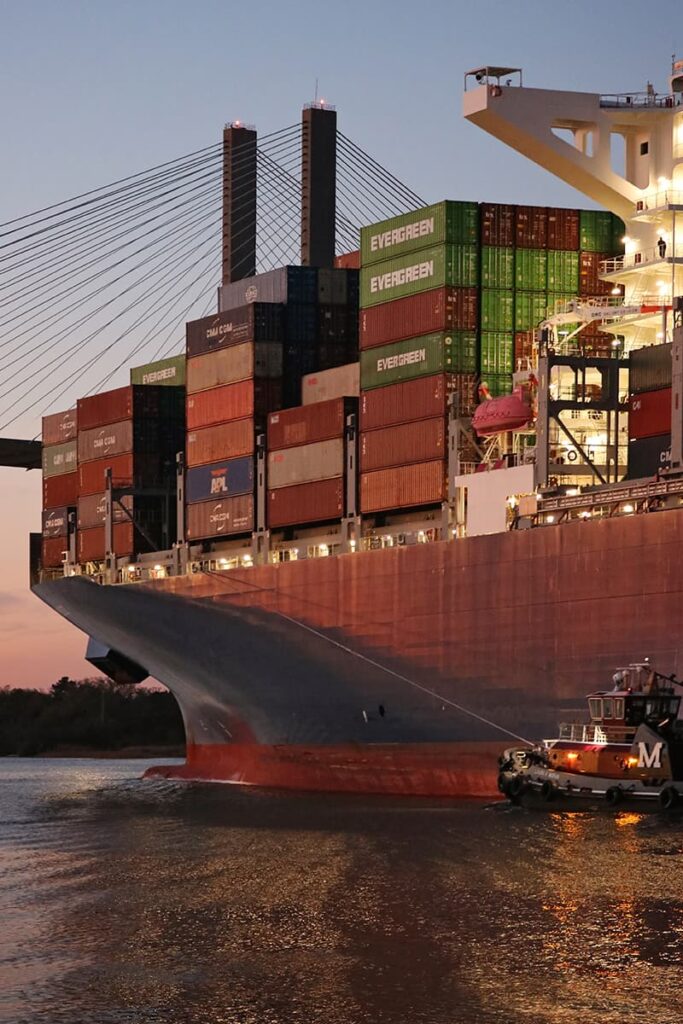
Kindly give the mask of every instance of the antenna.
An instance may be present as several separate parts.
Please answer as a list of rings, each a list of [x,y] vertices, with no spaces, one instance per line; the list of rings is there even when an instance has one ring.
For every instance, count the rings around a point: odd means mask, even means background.
[[[318,97],[318,77],[316,77],[315,82],[315,87],[314,104],[317,105]]]

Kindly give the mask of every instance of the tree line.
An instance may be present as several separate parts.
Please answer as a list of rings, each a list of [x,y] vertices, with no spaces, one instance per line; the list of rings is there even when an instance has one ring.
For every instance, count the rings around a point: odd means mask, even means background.
[[[102,678],[75,680],[63,676],[47,691],[8,687],[0,688],[0,755],[35,755],[65,748],[85,748],[97,751],[114,751],[129,747],[184,746],[184,731],[181,715],[175,698],[168,692],[119,685]]]

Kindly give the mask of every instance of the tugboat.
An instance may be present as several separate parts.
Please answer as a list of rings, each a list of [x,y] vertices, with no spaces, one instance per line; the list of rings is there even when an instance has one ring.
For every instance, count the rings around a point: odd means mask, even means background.
[[[662,809],[669,810],[679,805],[683,808],[683,717],[681,711],[683,685],[673,676],[663,676],[645,662],[617,670],[613,677],[613,689],[595,692],[588,696],[589,723],[568,723],[560,726],[558,737],[525,749],[510,748],[499,758],[499,790],[510,800],[517,803],[532,795],[546,803],[566,798],[599,800],[614,808],[623,801],[656,802]]]

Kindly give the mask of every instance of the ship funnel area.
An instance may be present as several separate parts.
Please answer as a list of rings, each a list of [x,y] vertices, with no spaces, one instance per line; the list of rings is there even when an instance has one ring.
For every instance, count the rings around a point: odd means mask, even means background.
[[[95,668],[116,683],[123,685],[139,684],[149,677],[149,672],[134,661],[108,646],[91,637],[88,642],[86,653],[86,660]]]

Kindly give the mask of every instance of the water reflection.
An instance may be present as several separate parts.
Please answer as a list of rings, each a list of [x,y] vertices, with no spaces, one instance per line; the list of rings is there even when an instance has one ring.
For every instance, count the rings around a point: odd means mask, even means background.
[[[682,821],[635,814],[557,813],[326,797],[295,797],[218,787],[184,787],[165,782],[137,783],[138,766],[53,763],[48,778],[38,761],[30,768],[4,765],[0,792],[7,806],[0,835],[0,1021],[18,1024],[119,1024],[157,1022],[168,1024],[356,1024],[511,1024],[678,1022],[683,972],[683,919],[678,882]]]

